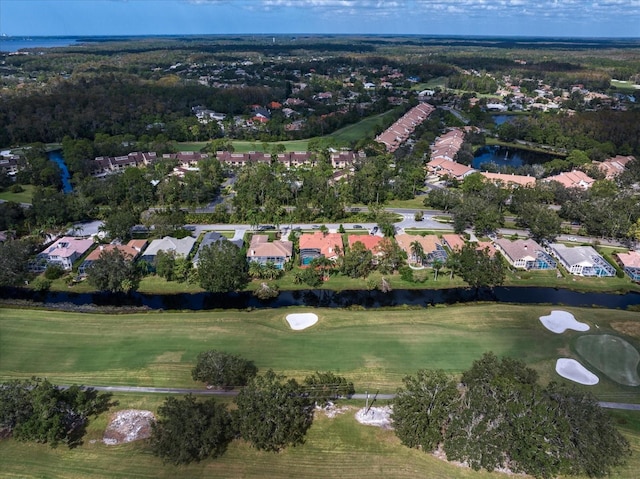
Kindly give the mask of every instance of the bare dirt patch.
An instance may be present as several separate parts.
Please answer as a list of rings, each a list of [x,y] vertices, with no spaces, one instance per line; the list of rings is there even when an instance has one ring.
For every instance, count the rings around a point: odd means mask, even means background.
[[[615,322],[611,323],[611,327],[615,330],[619,332],[628,336],[636,338],[640,338],[640,322],[630,321],[622,321],[620,322]]]
[[[335,418],[338,414],[343,414],[352,408],[348,406],[344,406],[338,407],[333,403],[329,402],[326,406],[316,406],[316,412],[324,413],[326,417],[331,419]]]
[[[112,418],[105,431],[103,438],[103,442],[108,445],[114,445],[121,444],[148,438],[151,434],[151,425],[155,418],[154,414],[151,411],[130,409],[117,412]]]
[[[377,407],[363,408],[358,411],[355,416],[357,421],[362,424],[380,427],[384,429],[392,429],[393,422],[391,418],[392,410],[391,406],[385,406],[381,407]]]

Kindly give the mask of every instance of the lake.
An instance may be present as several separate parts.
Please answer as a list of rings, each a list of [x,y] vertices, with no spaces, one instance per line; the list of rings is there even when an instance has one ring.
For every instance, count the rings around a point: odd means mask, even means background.
[[[528,164],[539,164],[547,162],[555,158],[553,155],[506,147],[494,145],[490,146],[487,145],[480,148],[476,151],[471,167],[482,170],[481,165],[487,163],[494,163],[500,167],[508,166],[516,168]]]

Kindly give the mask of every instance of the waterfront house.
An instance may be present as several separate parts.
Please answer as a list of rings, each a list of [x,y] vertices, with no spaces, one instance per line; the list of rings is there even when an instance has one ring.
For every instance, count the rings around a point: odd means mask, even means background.
[[[619,265],[623,268],[624,272],[634,281],[640,281],[640,252],[636,251],[631,251],[626,253],[616,253]]]
[[[395,238],[398,245],[402,250],[406,252],[409,263],[428,265],[432,264],[436,260],[444,263],[447,258],[447,253],[440,239],[435,235],[425,235],[427,236],[404,234],[398,234]],[[417,257],[412,246],[416,241],[421,245],[423,252],[423,258]]]
[[[572,275],[584,276],[613,277],[616,273],[615,268],[608,263],[592,246],[578,246],[570,247],[560,243],[551,243],[549,247],[552,253],[559,261],[562,266]]]
[[[383,253],[381,249],[380,244],[383,239],[383,237],[375,235],[348,235],[348,244],[351,249],[357,241],[363,244],[367,250],[371,251],[374,257],[375,258],[381,256]]]
[[[56,265],[67,271],[71,270],[74,262],[87,252],[94,244],[94,240],[91,238],[87,239],[65,236],[54,242],[54,243],[38,254],[35,262],[30,263],[30,270],[34,272],[42,272],[50,265]]]
[[[126,244],[113,244],[100,245],[88,254],[78,269],[79,276],[84,276],[87,274],[88,270],[93,263],[100,258],[103,252],[110,252],[116,250],[118,250],[122,252],[127,260],[132,262],[136,260],[141,253],[148,244],[146,240],[131,240]]]
[[[343,250],[343,244],[342,235],[338,233],[325,233],[318,231],[311,234],[309,233],[302,234],[299,239],[300,263],[304,266],[308,265],[316,257],[322,256],[335,261],[339,256]]]
[[[157,254],[161,251],[166,253],[173,252],[176,258],[181,257],[186,258],[192,249],[196,241],[196,239],[190,236],[179,239],[170,236],[166,236],[161,239],[156,239],[151,242],[144,252],[144,254],[140,257],[140,261],[145,261],[153,268]]]
[[[538,243],[531,239],[520,239],[512,241],[502,237],[494,242],[496,248],[514,268],[528,270],[541,270],[554,269],[557,267],[557,263]]]
[[[246,255],[249,262],[256,262],[265,265],[270,262],[274,264],[279,269],[284,269],[286,263],[291,260],[293,251],[293,243],[289,241],[276,240],[270,243],[268,235],[259,235],[255,234],[252,238],[248,249]]]

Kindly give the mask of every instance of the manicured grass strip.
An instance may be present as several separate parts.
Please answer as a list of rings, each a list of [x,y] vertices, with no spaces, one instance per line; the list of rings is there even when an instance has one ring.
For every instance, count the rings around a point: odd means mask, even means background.
[[[545,380],[560,379],[554,372],[555,359],[570,353],[570,341],[577,333],[552,334],[541,325],[538,318],[549,313],[550,307],[484,304],[409,310],[364,311],[300,308],[252,311],[162,312],[119,315],[70,313],[51,311],[0,309],[0,379],[45,376],[54,382],[102,385],[128,385],[197,387],[189,375],[197,354],[204,350],[216,348],[252,359],[261,370],[271,368],[290,377],[301,378],[317,370],[332,370],[350,378],[359,391],[379,389],[383,392],[393,392],[401,383],[402,377],[421,368],[442,369],[454,374],[466,369],[487,350],[521,359],[539,370]],[[609,322],[632,322],[638,313],[595,309],[566,308],[579,320],[589,324],[598,323],[602,332],[610,331]],[[302,331],[291,331],[285,320],[286,313],[316,312],[320,319],[317,325]],[[619,393],[625,396],[629,390],[610,381],[603,381],[592,391],[609,395],[607,399],[614,401]],[[637,343],[637,338],[626,338]]]
[[[390,110],[390,111],[366,118],[355,124],[344,127],[326,136],[334,139],[340,143],[348,143],[355,142],[367,137],[373,138],[376,127],[385,125],[391,121],[396,115],[395,110]]]
[[[486,479],[496,475],[483,472],[476,472],[446,463],[420,451],[409,449],[401,445],[392,431],[358,425],[354,418],[356,408],[333,419],[318,415],[306,438],[304,445],[275,453],[257,451],[241,441],[233,441],[222,457],[186,466],[173,466],[150,454],[144,441],[117,446],[106,446],[100,442],[102,431],[92,427],[83,446],[72,450],[61,447],[53,449],[46,445],[28,444],[10,440],[0,441],[0,468],[3,478],[39,477],[73,479],[124,478],[279,478],[318,478],[339,477],[345,479],[368,477],[383,477],[404,478],[427,477],[438,479],[458,478]]]
[[[358,404],[332,419],[318,413],[303,445],[276,454],[256,451],[241,441],[233,441],[223,456],[218,459],[179,467],[167,464],[150,454],[146,441],[117,446],[106,446],[101,441],[108,419],[106,414],[91,422],[83,445],[73,450],[62,447],[52,449],[47,445],[23,443],[12,440],[0,440],[0,468],[3,478],[39,477],[73,479],[132,478],[227,478],[232,477],[255,478],[315,478],[338,477],[348,479],[366,477],[382,477],[405,478],[426,477],[438,479],[485,479],[501,477],[495,473],[477,472],[447,463],[421,451],[402,446],[392,431],[358,424],[353,415],[364,404]],[[616,477],[623,479],[635,478],[640,465],[640,412],[614,411],[612,416],[632,445],[633,455],[625,467],[617,471]],[[161,402],[154,398],[134,395],[117,395],[120,405],[112,411],[129,408],[151,409],[155,412]]]

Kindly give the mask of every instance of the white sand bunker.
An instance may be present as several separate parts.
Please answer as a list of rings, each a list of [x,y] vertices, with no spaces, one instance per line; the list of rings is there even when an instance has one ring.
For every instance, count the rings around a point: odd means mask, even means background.
[[[115,445],[148,438],[151,434],[151,425],[155,418],[154,414],[150,411],[144,410],[123,410],[116,413],[106,428],[103,438],[103,442],[108,445]]]
[[[568,329],[579,331],[588,331],[590,328],[588,324],[577,321],[571,313],[559,310],[553,310],[549,316],[541,316],[539,319],[546,328],[551,331],[559,334],[564,332]]]
[[[285,317],[290,326],[294,330],[302,330],[307,328],[317,323],[318,321],[318,316],[313,313],[299,313],[295,314],[289,314]]]
[[[563,358],[559,358],[556,363],[556,371],[560,376],[583,385],[594,385],[599,382],[599,378],[588,370],[577,361],[573,359]]]
[[[389,405],[383,407],[377,407],[363,408],[358,411],[355,416],[357,421],[362,424],[376,426],[385,429],[392,429],[392,418],[391,420],[392,409]]]

